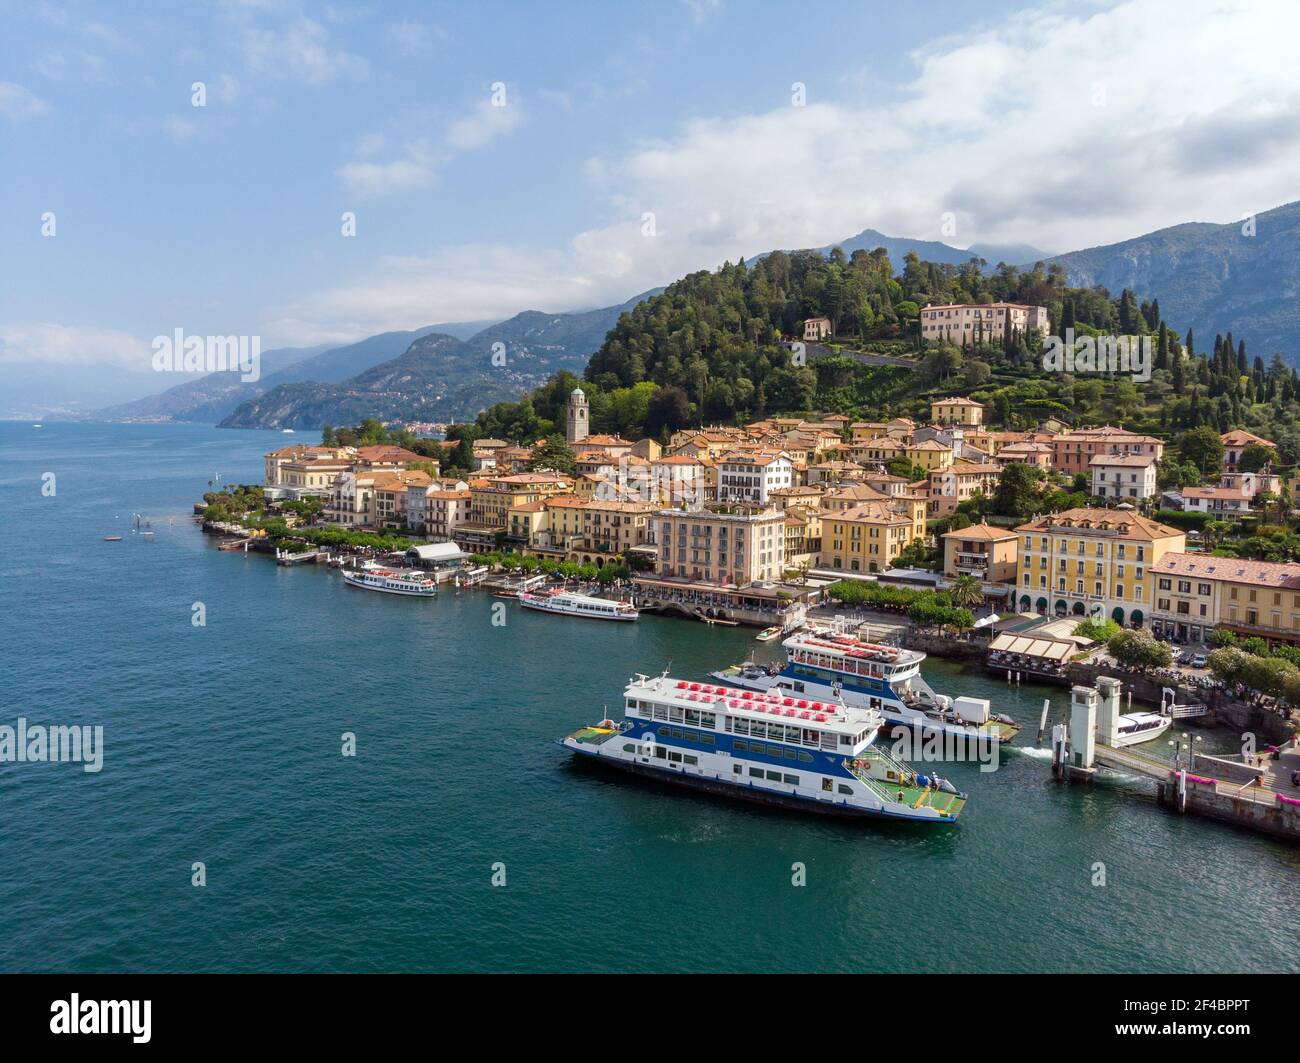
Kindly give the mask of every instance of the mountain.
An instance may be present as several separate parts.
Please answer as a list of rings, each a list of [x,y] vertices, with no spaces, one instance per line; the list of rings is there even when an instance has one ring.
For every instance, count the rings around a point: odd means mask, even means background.
[[[1192,327],[1201,347],[1217,333],[1232,332],[1235,339],[1245,339],[1253,351],[1267,358],[1278,351],[1291,366],[1300,362],[1300,200],[1254,216],[1254,235],[1244,234],[1242,221],[1225,224],[1186,223],[1118,243],[1064,254],[1048,260],[1066,267],[1069,283],[1079,286],[1103,285],[1113,293],[1130,288],[1139,299],[1159,298],[1161,315],[1184,334]]]
[[[549,314],[530,310],[482,329],[464,340],[438,330],[416,337],[402,354],[340,381],[286,380],[241,404],[220,422],[222,427],[317,428],[324,424],[355,424],[371,416],[387,422],[406,420],[443,421],[470,419],[491,404],[515,399],[562,369],[579,373],[621,315],[644,299],[659,293],[657,288],[617,306],[576,313]],[[302,365],[298,372],[310,372],[310,365]]]
[[[161,393],[99,410],[94,416],[109,420],[177,421],[215,424],[227,416],[243,402],[264,394],[282,384],[310,381],[325,383],[339,382],[401,353],[415,340],[438,329],[461,339],[480,331],[488,322],[435,324],[418,330],[387,332],[341,347],[326,344],[310,348],[273,350],[262,353],[262,372],[258,381],[242,382],[237,374],[217,373],[176,385]]]
[[[965,250],[937,241],[890,237],[872,229],[866,229],[844,240],[813,249],[825,256],[838,246],[849,257],[857,250],[871,251],[881,247],[885,248],[894,267],[901,268],[905,255],[912,250],[924,261],[955,265],[963,265],[973,257],[982,257],[992,265],[1002,262],[1011,263],[1033,262],[1047,257],[1045,253],[1027,244],[1006,245],[976,244]],[[751,263],[764,255],[748,259]]]
[[[250,394],[264,389],[266,375],[287,370],[327,350],[329,344],[305,348],[282,348],[263,351],[260,356],[261,378],[256,382],[244,382],[237,372],[212,373],[174,385],[160,393],[96,410],[93,415],[98,419],[121,421],[189,421],[213,423]]]

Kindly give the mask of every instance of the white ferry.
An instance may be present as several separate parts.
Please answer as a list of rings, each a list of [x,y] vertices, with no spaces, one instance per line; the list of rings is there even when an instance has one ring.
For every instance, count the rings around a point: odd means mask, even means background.
[[[368,566],[357,571],[341,569],[346,584],[364,589],[388,593],[424,597],[434,597],[437,592],[435,581],[422,572],[400,571],[374,566]]]
[[[1152,712],[1137,712],[1118,716],[1118,725],[1114,746],[1119,747],[1132,746],[1150,741],[1162,735],[1173,723],[1172,717]]]
[[[849,633],[847,624],[836,622],[829,625],[803,629],[783,641],[788,663],[780,669],[767,669],[750,662],[710,673],[711,677],[738,688],[759,691],[773,691],[789,696],[843,700],[846,704],[876,710],[889,725],[939,732],[947,736],[999,743],[1009,741],[1020,729],[1008,716],[991,714],[988,700],[964,697],[952,698],[935,693],[920,675],[920,666],[926,655],[922,652],[868,643]]]
[[[845,816],[888,818],[938,824],[954,824],[967,799],[947,781],[915,772],[872,744],[883,721],[877,711],[673,679],[666,674],[654,678],[636,674],[626,687],[623,720],[607,719],[573,733],[560,743],[576,753],[631,772],[715,793],[786,807]]]
[[[516,596],[521,605],[527,608],[559,614],[597,619],[623,621],[635,621],[639,615],[637,610],[627,603],[569,592],[555,592],[547,594],[537,594],[527,591],[520,591]]]

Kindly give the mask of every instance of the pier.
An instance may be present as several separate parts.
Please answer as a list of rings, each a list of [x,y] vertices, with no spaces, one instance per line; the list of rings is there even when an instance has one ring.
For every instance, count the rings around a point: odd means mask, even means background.
[[[1196,753],[1191,739],[1177,745],[1178,758],[1172,763],[1132,747],[1117,745],[1121,682],[1115,678],[1100,677],[1095,688],[1075,686],[1072,690],[1070,722],[1053,726],[1051,740],[1053,774],[1068,782],[1091,781],[1100,768],[1150,780],[1156,784],[1158,803],[1174,811],[1200,815],[1300,844],[1300,789],[1293,780],[1300,778],[1300,748],[1293,742],[1264,754],[1210,755]]]

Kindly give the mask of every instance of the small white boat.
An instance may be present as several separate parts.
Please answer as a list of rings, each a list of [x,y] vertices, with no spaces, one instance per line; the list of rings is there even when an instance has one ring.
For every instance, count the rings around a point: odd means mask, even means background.
[[[377,567],[369,567],[356,571],[342,570],[344,579],[347,584],[364,589],[388,593],[430,598],[436,596],[437,590],[435,581],[422,572],[406,572]]]
[[[1171,717],[1152,712],[1136,712],[1119,716],[1115,747],[1121,748],[1151,741],[1166,732],[1173,722]]]
[[[781,635],[782,631],[781,626],[771,626],[760,632],[756,637],[757,641],[765,643],[773,641]]]
[[[626,603],[569,592],[557,592],[549,594],[536,594],[522,590],[516,597],[522,606],[535,610],[596,619],[623,621],[635,621],[639,614],[634,607]]]
[[[291,428],[286,428],[281,430],[283,434],[294,434],[295,430]]]

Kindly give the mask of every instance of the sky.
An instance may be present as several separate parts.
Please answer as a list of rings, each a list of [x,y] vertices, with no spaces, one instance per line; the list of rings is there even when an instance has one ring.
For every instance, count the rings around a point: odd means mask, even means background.
[[[1112,242],[1185,221],[1227,222],[1297,199],[1300,5],[1262,0],[1005,3],[779,3],[756,0],[476,3],[255,0],[113,4],[0,0],[0,369],[12,404],[105,405],[170,387],[149,369],[156,335],[257,335],[264,349],[349,342],[384,330],[612,305],[689,272],[773,248],[825,245],[867,229],[955,244],[1019,242],[1058,252]]]

